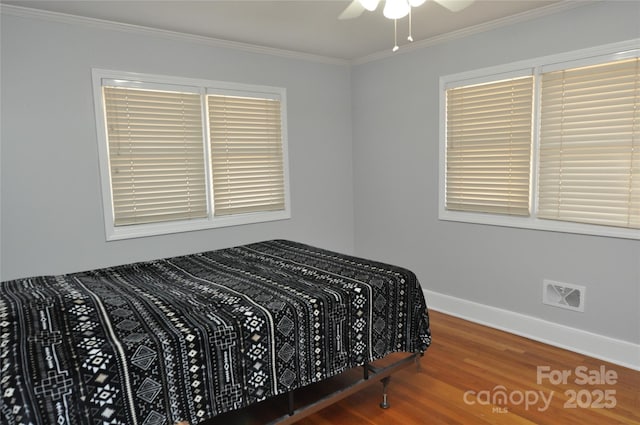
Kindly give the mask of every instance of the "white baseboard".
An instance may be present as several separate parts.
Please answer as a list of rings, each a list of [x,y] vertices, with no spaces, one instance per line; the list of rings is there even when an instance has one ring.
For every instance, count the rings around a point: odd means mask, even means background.
[[[600,335],[507,310],[497,308],[431,291],[425,289],[424,291],[429,309],[444,313],[541,342],[636,370],[640,370],[640,345]]]

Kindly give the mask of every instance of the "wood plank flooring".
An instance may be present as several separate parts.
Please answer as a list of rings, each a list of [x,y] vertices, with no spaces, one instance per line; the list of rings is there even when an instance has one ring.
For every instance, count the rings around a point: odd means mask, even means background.
[[[640,425],[640,372],[496,330],[431,310],[432,345],[421,360],[420,371],[411,366],[394,375],[389,386],[390,409],[384,410],[378,407],[381,400],[381,386],[373,386],[298,422],[298,425],[358,424],[371,425],[447,424],[542,425],[576,424],[587,425],[623,424],[628,425]],[[287,405],[286,397],[279,397],[254,407],[216,418],[208,425],[246,425],[263,424],[283,414]],[[341,377],[330,383],[316,386],[300,394],[299,399],[305,401],[349,378]]]

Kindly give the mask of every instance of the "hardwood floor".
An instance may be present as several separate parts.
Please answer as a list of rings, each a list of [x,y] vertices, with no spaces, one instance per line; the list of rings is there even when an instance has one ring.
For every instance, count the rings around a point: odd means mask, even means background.
[[[523,424],[552,425],[567,424],[594,425],[615,424],[640,425],[640,372],[564,350],[432,311],[431,320],[433,343],[421,361],[421,370],[411,366],[395,374],[389,385],[390,409],[384,410],[378,407],[381,400],[381,386],[375,385],[298,422],[299,425],[360,424],[368,425],[447,424],[477,424],[512,425]],[[286,398],[278,398],[249,409],[216,418],[210,425],[262,424],[282,414],[287,405]],[[311,388],[299,396],[303,400],[330,388],[332,383]]]

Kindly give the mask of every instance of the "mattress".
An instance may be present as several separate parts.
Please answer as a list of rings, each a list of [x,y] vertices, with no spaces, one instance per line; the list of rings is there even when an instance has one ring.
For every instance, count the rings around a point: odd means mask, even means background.
[[[221,250],[64,275],[35,277],[2,282],[0,289],[0,422],[10,424],[118,424],[135,425],[172,424],[183,420],[193,424],[330,377],[363,363],[378,360],[393,352],[424,352],[431,342],[428,314],[423,294],[415,275],[406,269],[341,254],[286,240],[273,240]]]

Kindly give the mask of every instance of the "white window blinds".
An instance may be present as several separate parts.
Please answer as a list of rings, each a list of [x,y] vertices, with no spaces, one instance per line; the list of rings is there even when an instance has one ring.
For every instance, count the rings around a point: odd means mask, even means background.
[[[207,213],[201,104],[200,94],[104,86],[103,91],[107,130],[114,222],[116,226],[206,217]]]
[[[285,201],[282,135],[281,102],[277,99],[216,95],[207,95],[208,100],[214,201],[214,216],[223,216],[232,214],[284,210]]]
[[[533,77],[528,76],[502,81],[447,89],[446,94],[446,209],[451,210],[525,216],[529,215],[530,160],[532,134],[532,121]]]
[[[636,58],[599,65],[542,73],[542,88],[539,187],[539,203],[538,216],[542,218],[640,229],[640,59]]]

